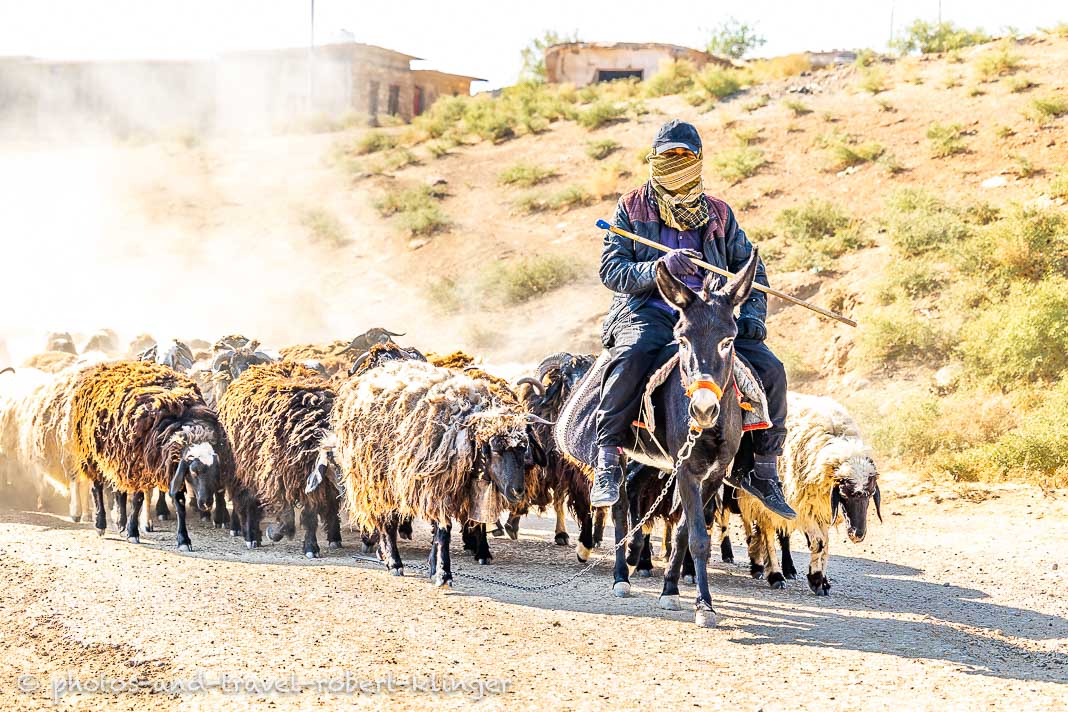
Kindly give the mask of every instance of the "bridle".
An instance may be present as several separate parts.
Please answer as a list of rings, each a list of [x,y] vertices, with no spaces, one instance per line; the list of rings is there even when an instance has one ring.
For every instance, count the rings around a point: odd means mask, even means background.
[[[730,356],[727,362],[728,370],[728,375],[723,388],[713,380],[706,378],[704,379],[700,378],[687,383],[685,371],[681,366],[680,361],[680,376],[686,397],[691,398],[696,391],[704,389],[710,390],[715,396],[718,402],[722,400],[724,389],[730,386],[734,380],[734,368],[735,350],[732,344],[731,349]],[[701,428],[696,427],[691,418],[691,428],[700,432]],[[735,383],[735,388],[737,391],[737,386]]]

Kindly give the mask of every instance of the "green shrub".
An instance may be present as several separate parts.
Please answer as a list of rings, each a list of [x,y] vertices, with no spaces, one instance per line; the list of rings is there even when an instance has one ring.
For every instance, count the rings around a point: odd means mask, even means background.
[[[945,275],[925,260],[894,260],[888,264],[882,282],[879,286],[876,295],[881,304],[886,305],[904,298],[910,300],[920,299],[939,291],[945,285]]]
[[[747,126],[738,128],[733,131],[733,135],[736,141],[743,146],[747,146],[761,141],[762,128],[757,126]]]
[[[782,258],[787,269],[802,269],[819,270],[825,267],[826,263],[846,253],[866,246],[870,243],[863,234],[860,224],[849,215],[831,203],[815,199],[796,207],[784,209],[776,218],[775,223],[787,242],[787,248]]]
[[[1037,281],[1046,277],[1064,273],[1068,268],[1068,218],[1064,212],[1055,209],[1017,208],[1002,219],[990,222],[977,237],[962,245],[958,252],[958,263],[962,273],[977,278],[990,289],[1005,290],[1009,285],[1022,281]]]
[[[1034,121],[1041,123],[1068,114],[1068,99],[1054,95],[1043,98],[1036,98],[1031,100],[1029,115]]]
[[[1036,284],[1028,283],[1014,285],[1006,299],[989,306],[965,322],[960,335],[960,352],[969,371],[1003,390],[1037,381],[1059,379],[1068,367],[1068,280],[1057,275]]]
[[[588,204],[591,200],[591,196],[585,188],[577,185],[572,185],[550,196],[547,201],[548,207],[558,210],[562,208],[569,209]]]
[[[864,324],[857,337],[858,354],[862,362],[871,366],[877,366],[901,362],[929,362],[930,358],[940,356],[945,348],[945,338],[930,319],[922,317],[916,313],[911,305],[899,301],[864,314],[858,320]]]
[[[659,70],[645,82],[645,91],[648,96],[653,97],[681,94],[693,88],[696,69],[693,63],[687,60],[671,60],[661,63]]]
[[[858,51],[854,62],[857,67],[866,68],[872,65],[877,61],[879,57],[873,50],[865,48]]]
[[[756,174],[766,163],[763,152],[756,148],[750,147],[741,147],[733,149],[728,149],[712,156],[709,163],[719,176],[730,183],[735,184]]]
[[[343,246],[347,241],[343,224],[335,214],[323,208],[310,208],[303,211],[300,222],[308,231],[313,241],[325,243],[333,247]]]
[[[1053,197],[1068,201],[1068,166],[1061,168],[1056,175],[1050,182],[1048,188],[1049,194]]]
[[[877,142],[858,144],[843,142],[830,147],[832,162],[827,168],[832,171],[840,171],[846,168],[874,161],[884,154],[885,148]]]
[[[547,293],[573,282],[581,273],[574,260],[554,255],[527,257],[512,261],[499,261],[491,264],[482,275],[481,282],[485,291],[508,304],[518,304]]]
[[[892,175],[896,175],[905,171],[905,167],[901,164],[893,154],[883,153],[878,157],[877,164],[880,166],[890,174]]]
[[[892,193],[887,202],[887,210],[884,216],[887,232],[891,242],[899,254],[906,257],[952,246],[971,235],[971,229],[956,211],[952,210],[939,199],[920,189],[912,188],[903,188]]]
[[[411,188],[388,191],[373,203],[376,209],[383,217],[395,216],[403,229],[411,235],[430,235],[447,227],[450,223],[438,204],[437,199],[441,196],[435,189],[427,186],[420,186]]]
[[[557,175],[555,170],[525,163],[517,163],[498,174],[498,181],[503,184],[525,187],[531,187],[549,180]]]
[[[905,54],[917,51],[923,54],[947,52],[986,42],[991,38],[980,29],[970,31],[957,27],[952,22],[930,23],[917,19],[907,29],[904,34],[890,43],[891,47]]]
[[[699,89],[718,100],[723,99],[738,92],[744,85],[743,78],[738,70],[724,68],[714,64],[708,64],[694,78],[695,83]]]
[[[353,147],[354,152],[359,155],[365,155],[381,151],[392,148],[396,146],[396,139],[394,135],[380,131],[371,131],[358,138]]]
[[[787,100],[782,102],[783,106],[792,112],[793,116],[798,117],[811,113],[811,109],[801,101],[797,100]]]
[[[980,56],[976,63],[976,72],[982,80],[987,81],[1002,76],[1013,74],[1020,66],[1020,55],[1011,54],[1007,46],[1001,46],[1000,48],[987,52]]]
[[[611,139],[603,139],[587,143],[586,153],[591,158],[595,160],[603,160],[620,148],[620,144],[616,141]]]
[[[863,71],[861,81],[857,84],[860,89],[873,95],[876,95],[887,90],[885,74],[877,68],[874,67]]]
[[[377,159],[368,166],[368,172],[378,174],[396,171],[411,165],[420,163],[417,157],[411,150],[401,147],[382,152]]]
[[[447,277],[433,280],[426,285],[426,298],[437,312],[450,314],[458,312],[462,309],[464,302],[459,284],[454,279]]]
[[[880,98],[876,99],[876,103],[879,107],[881,111],[888,112],[893,112],[897,110],[888,99]]]
[[[935,123],[928,127],[926,134],[929,141],[932,156],[938,158],[951,156],[967,151],[963,136],[963,129],[960,124],[952,124],[946,125]]]
[[[1011,93],[1021,93],[1038,86],[1038,84],[1028,77],[1012,77],[1006,81],[1006,85],[1009,89]]]
[[[741,108],[748,113],[751,113],[768,105],[770,101],[770,95],[766,94],[762,94],[742,104]]]
[[[578,114],[577,120],[580,125],[589,130],[593,130],[599,128],[604,125],[618,120],[624,116],[626,109],[622,106],[609,101],[598,101]]]
[[[1012,127],[1004,125],[999,125],[995,130],[995,134],[997,138],[1001,139],[1005,139],[1015,135],[1015,131]]]
[[[874,424],[869,430],[872,445],[879,452],[895,458],[902,458],[912,463],[925,462],[945,444],[940,435],[940,424],[943,413],[938,399],[927,394],[917,395],[906,398],[892,413],[872,419]]]

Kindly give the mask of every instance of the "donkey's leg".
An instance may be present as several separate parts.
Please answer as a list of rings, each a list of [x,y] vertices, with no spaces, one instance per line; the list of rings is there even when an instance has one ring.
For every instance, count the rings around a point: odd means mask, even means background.
[[[713,627],[716,623],[716,615],[712,606],[708,583],[708,563],[710,548],[710,539],[705,520],[701,496],[702,482],[696,474],[681,473],[677,479],[683,513],[683,521],[688,523],[688,536],[686,542],[694,563],[697,592],[695,603],[695,623],[701,627]]]
[[[679,610],[679,594],[678,583],[684,557],[688,549],[687,541],[688,537],[688,522],[684,513],[673,529],[673,538],[671,551],[665,567],[663,588],[659,600],[660,608],[667,610]]]
[[[629,505],[626,478],[622,478],[618,500],[612,507],[615,549],[615,560],[613,594],[617,597],[625,597],[630,594],[631,586],[629,579],[629,570],[625,548],[620,545],[628,530],[628,513]]]

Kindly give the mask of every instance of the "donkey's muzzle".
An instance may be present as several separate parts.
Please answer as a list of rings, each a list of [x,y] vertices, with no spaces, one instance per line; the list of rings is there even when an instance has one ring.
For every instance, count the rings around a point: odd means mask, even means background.
[[[694,391],[690,398],[690,415],[699,427],[706,429],[714,427],[719,418],[720,406],[719,398],[709,389],[702,388]]]

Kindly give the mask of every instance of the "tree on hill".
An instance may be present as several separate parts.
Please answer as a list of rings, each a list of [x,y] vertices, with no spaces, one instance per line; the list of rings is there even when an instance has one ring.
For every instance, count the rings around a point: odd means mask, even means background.
[[[946,52],[989,41],[990,37],[980,29],[972,31],[956,26],[951,22],[930,23],[917,18],[905,31],[904,35],[890,42],[890,47],[899,51],[902,55],[917,51],[923,54]]]
[[[740,59],[750,51],[766,43],[766,38],[757,34],[755,27],[740,22],[732,17],[720,24],[713,32],[707,46],[707,52],[722,55],[736,59]]]
[[[534,38],[528,45],[521,50],[522,64],[520,79],[528,81],[545,82],[546,74],[544,55],[545,49],[555,44],[574,42],[579,42],[577,31],[567,34],[562,34],[552,30],[546,30],[541,37]]]

